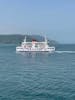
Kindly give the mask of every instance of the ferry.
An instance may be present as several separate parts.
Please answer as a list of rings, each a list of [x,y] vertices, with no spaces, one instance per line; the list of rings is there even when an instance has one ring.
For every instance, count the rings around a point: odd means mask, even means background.
[[[17,46],[16,49],[17,52],[46,52],[53,53],[55,51],[55,47],[54,46],[50,46],[49,47],[48,42],[46,38],[47,37],[45,37],[43,42],[40,42],[34,39],[33,38],[31,42],[27,42],[26,39],[26,35],[24,39],[24,40],[21,44],[21,46]]]

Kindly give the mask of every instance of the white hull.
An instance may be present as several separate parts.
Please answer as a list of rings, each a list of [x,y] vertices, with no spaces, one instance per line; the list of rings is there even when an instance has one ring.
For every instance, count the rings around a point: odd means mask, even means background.
[[[16,47],[16,51],[19,52],[50,52],[51,53],[55,51],[55,48],[53,47],[48,48],[50,49],[41,49],[43,50],[35,49],[25,49],[21,47]]]

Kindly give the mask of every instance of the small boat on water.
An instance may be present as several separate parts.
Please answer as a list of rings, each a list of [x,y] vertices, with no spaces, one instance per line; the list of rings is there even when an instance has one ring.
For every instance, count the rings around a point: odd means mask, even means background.
[[[55,51],[55,47],[54,46],[50,46],[49,47],[48,42],[45,36],[44,42],[38,42],[38,41],[34,39],[30,42],[27,42],[26,39],[26,35],[24,39],[24,40],[21,44],[21,46],[17,46],[16,49],[17,52],[46,52],[53,53]]]

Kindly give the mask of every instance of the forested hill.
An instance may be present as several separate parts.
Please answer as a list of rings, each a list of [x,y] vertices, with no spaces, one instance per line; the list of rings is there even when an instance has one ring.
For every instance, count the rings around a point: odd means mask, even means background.
[[[4,43],[5,45],[5,43],[8,44],[6,43],[11,44],[20,44],[23,40],[25,37],[25,35],[21,35],[15,34],[17,35],[0,35],[0,43]],[[27,41],[32,41],[32,39],[36,39],[38,41],[44,41],[44,37],[43,37],[39,35],[26,35]],[[52,40],[48,39],[49,44],[52,45],[56,45],[58,43],[54,40]]]

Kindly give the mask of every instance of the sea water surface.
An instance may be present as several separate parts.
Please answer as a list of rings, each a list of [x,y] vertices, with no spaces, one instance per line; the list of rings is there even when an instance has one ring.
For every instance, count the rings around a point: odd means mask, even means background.
[[[17,46],[13,44],[13,45],[0,44],[0,100],[75,100],[75,45],[58,45],[56,48],[56,52],[52,54],[46,54],[48,53],[42,54],[34,54],[36,53],[30,54],[20,53],[16,53],[15,49],[16,47]]]

